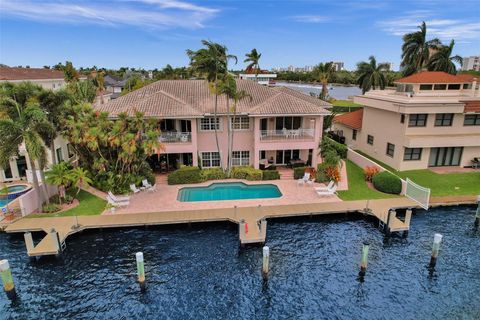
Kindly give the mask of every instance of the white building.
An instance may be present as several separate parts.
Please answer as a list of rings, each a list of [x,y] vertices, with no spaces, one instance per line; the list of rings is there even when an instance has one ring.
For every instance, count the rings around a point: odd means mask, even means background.
[[[480,56],[471,56],[469,57],[464,57],[461,69],[462,70],[466,71],[471,70],[476,71],[480,71]]]
[[[335,71],[341,71],[345,70],[344,67],[344,62],[333,62],[335,69]]]
[[[277,74],[271,73],[260,73],[257,75],[253,73],[241,73],[243,74],[239,74],[238,78],[240,79],[256,81],[260,84],[265,85],[270,85],[275,83],[275,79],[277,76]]]

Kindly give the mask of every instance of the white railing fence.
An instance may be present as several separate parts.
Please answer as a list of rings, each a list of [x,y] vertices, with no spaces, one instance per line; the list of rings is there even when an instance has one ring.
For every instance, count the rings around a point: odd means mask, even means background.
[[[190,142],[192,137],[190,132],[164,132],[160,134],[159,138],[160,142],[170,143],[181,142]]]
[[[415,183],[411,180],[408,178],[406,178],[406,189],[405,193],[406,197],[407,197],[418,203],[423,209],[428,210],[431,190],[428,188],[423,187]]]
[[[314,136],[314,129],[298,129],[294,130],[284,129],[282,130],[260,130],[260,140],[275,138],[284,139],[292,139],[313,138]]]

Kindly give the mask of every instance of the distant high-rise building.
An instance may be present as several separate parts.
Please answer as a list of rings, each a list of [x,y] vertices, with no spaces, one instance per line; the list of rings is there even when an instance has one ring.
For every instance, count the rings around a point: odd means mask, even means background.
[[[382,62],[378,64],[387,64],[388,66],[388,71],[394,71],[394,63],[392,62]]]
[[[340,71],[345,70],[344,67],[344,62],[333,62],[335,69],[335,71]]]
[[[291,65],[290,65],[287,70],[291,72],[294,72],[295,71],[295,67]]]
[[[461,70],[467,71],[469,70],[480,71],[480,56],[471,56],[469,57],[465,57],[464,56],[462,65]]]

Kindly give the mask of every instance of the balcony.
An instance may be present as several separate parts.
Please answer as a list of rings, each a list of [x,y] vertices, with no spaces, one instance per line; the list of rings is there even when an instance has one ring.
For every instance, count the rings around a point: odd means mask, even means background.
[[[290,140],[308,140],[313,139],[315,134],[314,129],[303,129],[299,128],[294,130],[285,129],[281,130],[260,130],[260,140],[263,141]]]
[[[191,132],[162,132],[159,137],[159,141],[163,143],[187,143],[191,142],[192,136]]]

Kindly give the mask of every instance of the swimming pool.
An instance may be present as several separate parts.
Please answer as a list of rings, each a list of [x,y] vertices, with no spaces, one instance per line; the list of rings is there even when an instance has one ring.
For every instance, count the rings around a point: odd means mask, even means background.
[[[203,187],[187,187],[180,189],[177,198],[178,201],[185,202],[205,201],[228,200],[253,199],[266,198],[277,198],[282,196],[282,194],[276,185],[270,184],[247,185],[247,184],[240,182],[233,182],[231,183],[212,183],[211,185]]]
[[[6,188],[8,188],[8,195],[2,194],[0,196],[0,207],[6,206],[8,203],[19,197],[29,191],[31,188],[29,185],[25,184],[17,184],[15,185],[10,185]]]

